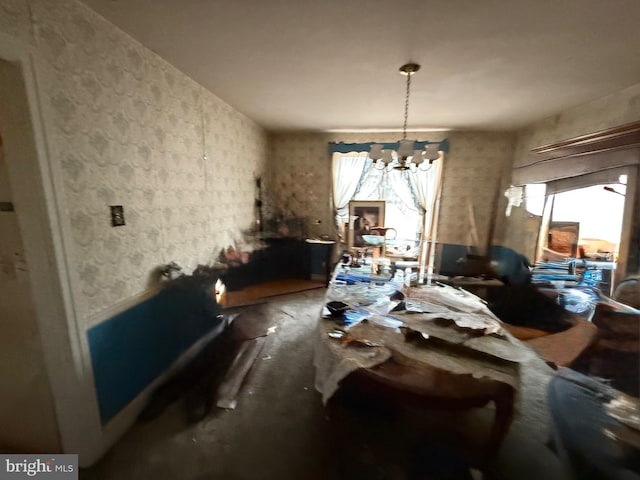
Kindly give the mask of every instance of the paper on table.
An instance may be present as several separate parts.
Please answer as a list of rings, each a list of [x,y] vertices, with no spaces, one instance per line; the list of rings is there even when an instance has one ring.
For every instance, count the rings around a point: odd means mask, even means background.
[[[609,415],[627,426],[636,430],[640,430],[640,401],[624,395],[620,395],[612,400],[606,405],[606,410]]]

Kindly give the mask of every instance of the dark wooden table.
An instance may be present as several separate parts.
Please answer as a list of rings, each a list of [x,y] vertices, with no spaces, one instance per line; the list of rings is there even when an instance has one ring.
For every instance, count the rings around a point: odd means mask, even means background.
[[[403,326],[398,329],[381,327],[373,321],[364,322],[347,330],[346,338],[339,340],[329,337],[329,333],[340,328],[339,323],[325,319],[320,320],[318,344],[316,351],[316,364],[320,371],[317,377],[317,387],[324,395],[331,413],[334,385],[325,379],[342,375],[337,389],[356,389],[363,394],[382,401],[395,408],[401,409],[405,407],[462,411],[494,403],[496,413],[481,456],[490,459],[496,454],[510,426],[514,412],[514,404],[520,380],[520,359],[530,354],[528,350],[501,329],[501,324],[480,299],[468,293],[460,292],[453,287],[432,287],[432,289],[409,289],[405,291],[409,299],[425,302],[440,313],[401,314],[393,312],[386,317],[402,322]],[[451,318],[459,319],[461,324],[478,322],[498,331],[488,334],[480,328],[462,327]],[[373,346],[362,346],[358,341],[369,341]],[[353,346],[344,339],[355,341]]]

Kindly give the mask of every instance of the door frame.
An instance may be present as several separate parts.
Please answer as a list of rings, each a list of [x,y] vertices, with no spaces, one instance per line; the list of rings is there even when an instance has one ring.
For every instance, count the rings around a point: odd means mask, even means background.
[[[101,453],[101,426],[97,409],[91,366],[83,351],[82,334],[74,307],[71,277],[67,262],[70,237],[64,233],[69,230],[62,212],[59,192],[63,191],[56,176],[47,144],[45,124],[38,85],[38,54],[34,47],[0,32],[0,60],[6,73],[3,77],[11,87],[11,94],[4,99],[9,108],[1,110],[11,112],[3,122],[4,152],[15,203],[17,218],[23,240],[31,290],[47,373],[53,398],[61,445],[64,452],[79,454],[83,464],[91,464]],[[19,152],[19,162],[12,161],[12,152]]]

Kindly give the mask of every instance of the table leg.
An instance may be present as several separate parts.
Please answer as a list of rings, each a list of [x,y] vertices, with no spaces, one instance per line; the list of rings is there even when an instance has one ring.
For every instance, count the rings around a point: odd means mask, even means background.
[[[495,415],[493,424],[489,435],[489,439],[486,445],[486,455],[490,458],[495,458],[506,435],[509,430],[513,418],[514,408],[515,390],[511,387],[506,385],[498,391],[493,399],[495,406]]]

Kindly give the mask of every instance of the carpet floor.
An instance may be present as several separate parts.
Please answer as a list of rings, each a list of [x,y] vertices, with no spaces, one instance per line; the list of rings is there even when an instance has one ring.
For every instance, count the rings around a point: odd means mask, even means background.
[[[362,408],[340,427],[339,441],[334,426],[328,420],[319,393],[314,389],[313,334],[324,300],[325,289],[313,289],[291,294],[268,297],[259,311],[270,318],[268,325],[277,327],[265,339],[264,346],[243,385],[234,410],[214,409],[197,423],[188,422],[184,412],[188,403],[177,400],[151,421],[136,424],[95,466],[80,471],[80,478],[88,480],[169,479],[192,480],[278,480],[384,479],[395,480],[435,478],[421,474],[433,455],[448,456],[452,451],[431,448],[430,440],[411,431],[413,418],[408,412],[396,412],[392,415],[372,409]],[[516,418],[497,458],[495,467],[485,479],[540,479],[551,480],[563,478],[558,461],[546,444],[549,439],[549,418],[546,402],[546,386],[552,373],[551,369],[531,351],[531,355],[522,367],[522,386],[518,400]],[[493,412],[487,407],[465,420],[435,415],[441,423],[458,424],[460,430],[481,434]]]

